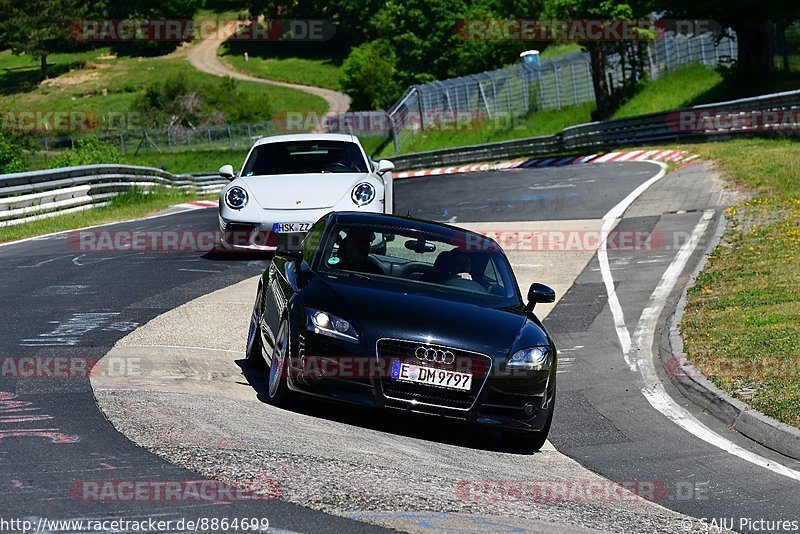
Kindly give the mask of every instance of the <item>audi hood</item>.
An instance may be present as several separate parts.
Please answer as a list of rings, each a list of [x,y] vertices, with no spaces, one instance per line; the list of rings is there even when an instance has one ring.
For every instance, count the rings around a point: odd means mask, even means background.
[[[315,209],[332,207],[349,198],[353,189],[358,183],[366,181],[375,186],[377,198],[383,198],[383,183],[373,175],[366,173],[314,173],[312,174],[264,175],[240,177],[237,181],[241,181],[257,203],[261,208],[278,210],[293,209]]]
[[[346,278],[338,279],[322,278],[316,275],[305,291],[303,302],[306,306],[336,314],[350,322],[365,336],[365,343],[372,345],[380,338],[393,337],[449,346],[464,347],[495,357],[505,357],[516,340],[523,337],[533,345],[549,345],[549,340],[544,331],[527,318],[520,307],[490,309],[459,299],[459,295],[405,292],[389,288],[381,288],[382,284],[371,281]]]

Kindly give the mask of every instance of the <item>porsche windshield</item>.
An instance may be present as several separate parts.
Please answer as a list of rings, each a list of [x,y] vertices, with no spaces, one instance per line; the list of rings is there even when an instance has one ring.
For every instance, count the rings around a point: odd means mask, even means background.
[[[341,226],[334,229],[322,252],[318,270],[324,275],[363,277],[401,284],[414,289],[453,292],[494,301],[503,301],[507,304],[516,304],[519,300],[515,282],[507,260],[494,241],[467,232],[456,232],[450,237],[425,234],[414,230],[357,226],[347,227]]]
[[[305,141],[267,143],[255,147],[248,158],[242,172],[243,176],[319,173],[363,173],[368,172],[367,164],[358,145],[352,142],[344,141],[320,141],[311,140]]]

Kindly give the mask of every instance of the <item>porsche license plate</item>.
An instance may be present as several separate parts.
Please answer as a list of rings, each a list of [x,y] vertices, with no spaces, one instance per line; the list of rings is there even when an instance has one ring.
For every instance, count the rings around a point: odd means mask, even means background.
[[[440,387],[459,390],[468,390],[471,388],[472,376],[471,374],[404,363],[397,360],[393,361],[391,375],[392,379],[400,381],[425,384]]]
[[[307,232],[311,227],[313,223],[307,222],[302,223],[273,223],[273,233],[298,233]]]

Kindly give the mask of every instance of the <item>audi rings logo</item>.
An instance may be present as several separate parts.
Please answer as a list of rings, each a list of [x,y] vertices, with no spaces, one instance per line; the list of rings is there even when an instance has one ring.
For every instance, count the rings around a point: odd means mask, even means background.
[[[415,357],[420,360],[437,363],[450,364],[454,363],[455,359],[455,355],[450,351],[419,346],[415,352]]]

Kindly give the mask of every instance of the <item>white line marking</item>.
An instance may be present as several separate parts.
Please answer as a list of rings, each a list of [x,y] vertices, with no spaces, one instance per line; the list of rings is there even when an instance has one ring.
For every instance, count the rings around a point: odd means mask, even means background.
[[[212,273],[218,273],[222,271],[216,270],[197,269],[181,268],[177,270],[179,271],[190,272]]]
[[[645,352],[642,358],[637,358],[635,362],[631,360],[631,337],[624,321],[624,315],[616,293],[606,251],[602,244],[598,249],[598,257],[611,311],[626,362],[633,371],[639,370],[646,383],[641,392],[653,407],[679,426],[704,441],[744,460],[792,479],[800,480],[800,473],[748,451],[712,431],[679,405],[666,393],[655,371],[652,353],[652,344],[655,327],[660,310],[656,314],[655,307],[659,305],[663,309],[666,299],[708,224],[708,217],[705,213],[703,219],[668,268],[659,284],[651,296],[651,300],[659,299],[655,306],[651,305],[643,312],[636,330],[637,349]],[[604,216],[603,235],[608,235],[608,231],[634,200],[650,186],[666,174],[666,164],[659,162],[653,162],[661,166],[661,171],[656,175],[641,185]],[[644,334],[649,334],[649,341],[642,343]]]
[[[72,254],[61,256],[60,256],[41,261],[33,265],[26,265],[16,266],[19,268],[36,268],[41,266],[42,265],[61,259],[72,256]]]
[[[629,358],[631,343],[630,333],[625,325],[624,314],[615,289],[604,240],[598,248],[597,254],[601,272],[614,322],[625,360],[631,370],[635,372],[636,368]],[[608,236],[618,220],[634,200],[635,200],[654,183],[662,178],[666,173],[667,165],[660,162],[652,162],[660,167],[660,171],[654,176],[640,185],[625,198],[608,212],[603,218],[603,225],[601,229],[601,235]]]
[[[643,311],[633,337],[637,355],[634,363],[639,370],[644,382],[641,392],[651,405],[673,422],[700,439],[748,462],[792,479],[800,480],[800,472],[796,471],[751,452],[728,440],[707,427],[681,406],[666,392],[657,374],[653,358],[652,348],[658,319],[666,303],[668,296],[677,283],[679,277],[711,221],[714,211],[707,210],[687,241],[681,248],[667,269],[650,297],[651,304]]]

